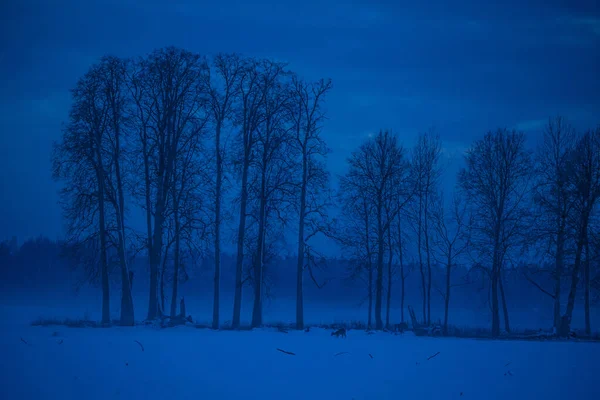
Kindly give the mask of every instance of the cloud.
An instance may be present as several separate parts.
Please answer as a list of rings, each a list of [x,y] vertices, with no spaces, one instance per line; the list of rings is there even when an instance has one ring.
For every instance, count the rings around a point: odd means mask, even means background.
[[[565,22],[573,26],[583,28],[586,32],[591,33],[595,35],[600,37],[600,18],[598,17],[588,16],[590,17],[571,17],[566,19]]]
[[[538,131],[547,123],[547,119],[538,119],[536,120],[528,120],[517,123],[515,127],[517,130],[524,131]]]

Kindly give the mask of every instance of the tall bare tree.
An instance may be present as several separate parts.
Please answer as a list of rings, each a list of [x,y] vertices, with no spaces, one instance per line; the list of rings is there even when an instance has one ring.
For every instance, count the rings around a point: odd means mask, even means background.
[[[303,278],[306,267],[312,268],[311,261],[305,262],[308,240],[320,233],[328,234],[331,229],[327,221],[328,187],[328,177],[323,160],[328,150],[320,134],[322,126],[322,122],[325,117],[322,103],[326,94],[331,88],[331,80],[323,80],[313,83],[306,83],[294,76],[292,80],[292,98],[290,102],[290,115],[292,120],[295,137],[292,145],[296,148],[301,159],[301,175],[299,183],[298,240],[298,255],[296,273],[296,329],[304,329],[304,319]],[[308,233],[306,228],[308,224]]]
[[[565,272],[565,259],[568,246],[572,239],[571,230],[569,226],[573,211],[573,202],[571,194],[568,188],[568,176],[570,159],[575,143],[576,136],[571,126],[561,117],[556,117],[549,120],[545,130],[542,143],[537,150],[536,165],[536,183],[534,193],[534,201],[537,208],[535,230],[535,237],[541,244],[545,254],[552,258],[554,264],[552,273],[554,280],[554,287],[552,291],[542,291],[553,298],[554,329],[559,330],[561,315],[561,293],[563,276]],[[538,283],[534,282],[537,287],[542,288]]]
[[[213,69],[215,73],[211,79],[210,96],[210,111],[215,131],[215,152],[216,172],[215,177],[214,242],[214,256],[215,260],[213,304],[213,318],[212,325],[213,329],[218,329],[220,325],[220,289],[221,255],[222,196],[224,173],[223,157],[224,149],[222,142],[222,131],[225,123],[233,117],[235,101],[238,96],[240,76],[243,72],[243,60],[236,54],[218,54],[213,61]]]
[[[100,63],[104,92],[108,106],[107,153],[108,163],[106,180],[107,188],[107,197],[114,208],[117,230],[117,250],[121,274],[121,325],[134,326],[134,311],[129,270],[127,263],[126,246],[127,233],[126,228],[125,184],[126,174],[124,166],[127,162],[127,144],[129,128],[128,126],[130,102],[126,87],[127,71],[127,61],[114,57],[104,57]]]
[[[417,242],[419,262],[419,269],[421,277],[421,287],[423,298],[423,322],[429,326],[431,319],[431,299],[432,279],[430,237],[430,211],[432,198],[434,197],[440,173],[439,162],[441,151],[441,144],[438,136],[430,129],[428,132],[420,134],[416,145],[413,151],[412,168],[416,186],[414,199],[415,209],[413,219],[417,236]],[[425,265],[423,261],[423,250],[425,254]]]
[[[451,289],[459,284],[453,284],[451,281],[452,273],[456,266],[459,259],[468,249],[470,243],[469,234],[471,232],[472,218],[468,213],[468,209],[458,194],[454,196],[449,213],[445,209],[443,196],[440,196],[433,205],[432,220],[433,229],[435,233],[433,241],[436,250],[433,257],[445,267],[445,287],[444,291],[440,291],[444,299],[444,318],[443,331],[446,336],[448,332],[448,327],[449,307],[451,295]],[[439,256],[435,256],[436,252]]]
[[[487,270],[491,283],[492,334],[497,337],[500,333],[500,326],[498,288],[504,260],[508,251],[521,245],[525,228],[523,224],[528,220],[529,211],[526,202],[530,187],[532,164],[530,152],[525,149],[525,134],[513,130],[499,129],[494,132],[489,132],[481,139],[475,142],[465,155],[466,167],[459,172],[459,183],[466,196],[467,201],[473,213],[474,219],[472,241],[473,249],[478,252],[478,257],[490,266]]]
[[[336,228],[335,238],[342,248],[343,253],[352,261],[351,279],[360,279],[366,281],[368,305],[367,327],[371,329],[372,325],[373,295],[373,255],[375,247],[373,229],[373,210],[365,193],[360,191],[353,178],[347,175],[340,178],[340,184],[338,196],[342,212]],[[363,278],[366,272],[368,278]]]
[[[245,59],[241,71],[237,88],[239,107],[237,118],[237,124],[240,128],[240,135],[239,139],[241,150],[240,161],[238,166],[240,170],[240,205],[239,222],[237,236],[237,245],[236,268],[234,300],[232,326],[235,330],[240,327],[242,294],[244,257],[244,253],[246,242],[246,224],[248,213],[249,174],[256,140],[256,130],[262,120],[261,109],[264,99],[265,91],[261,90],[261,78],[269,71],[263,71],[263,63],[253,59]],[[274,71],[269,79],[275,79],[281,71]]]
[[[257,177],[257,198],[258,206],[257,225],[258,223],[256,250],[253,272],[254,294],[254,303],[252,315],[252,327],[262,326],[263,294],[263,273],[265,258],[267,230],[269,221],[269,208],[273,212],[277,213],[286,201],[285,193],[291,194],[293,180],[290,174],[290,151],[290,130],[287,110],[290,94],[284,79],[283,65],[275,62],[265,61],[265,73],[261,76],[260,87],[264,94],[261,110],[263,118],[262,123],[258,126],[256,140],[256,157],[253,163]]]
[[[405,322],[405,317],[404,312],[405,308],[406,288],[406,281],[411,271],[405,262],[406,246],[406,233],[403,227],[403,222],[406,217],[403,211],[404,205],[399,197],[397,200],[397,206],[400,211],[396,218],[396,223],[393,230],[393,236],[392,243],[398,260],[400,283],[401,281],[400,293],[401,323]]]
[[[150,289],[147,319],[154,319],[162,313],[158,300],[158,274],[163,252],[164,227],[167,202],[172,192],[174,166],[179,149],[200,132],[206,119],[204,110],[207,98],[208,66],[204,58],[199,55],[180,49],[170,47],[157,50],[141,61],[140,81],[142,98],[138,103],[142,104],[142,120],[148,125],[140,130],[144,133],[142,145],[143,151],[147,152],[149,172],[146,178],[150,181],[146,184],[148,192],[152,188],[150,207],[154,219],[152,235],[149,241],[150,253]]]
[[[80,246],[86,249],[93,248],[95,243],[99,243],[98,253],[102,292],[102,323],[110,324],[109,275],[107,253],[107,244],[106,170],[106,161],[105,152],[110,109],[105,93],[102,67],[96,63],[77,83],[72,92],[73,103],[69,117],[69,122],[64,129],[61,141],[54,144],[53,165],[53,174],[55,178],[66,182],[61,194],[68,227],[69,239],[73,245]]]
[[[574,201],[574,223],[576,235],[575,259],[572,271],[570,287],[565,314],[561,317],[561,327],[558,332],[563,336],[569,333],[581,268],[583,262],[584,274],[584,293],[585,327],[587,334],[591,332],[589,309],[590,305],[590,269],[588,240],[589,242],[589,224],[600,195],[600,126],[594,130],[589,130],[580,138],[571,154],[571,161],[567,176],[569,189]],[[586,258],[584,263],[582,255],[585,250]]]
[[[167,206],[172,229],[171,236],[172,240],[168,242],[165,251],[165,259],[170,245],[174,244],[173,255],[173,277],[170,316],[173,320],[177,315],[178,286],[182,269],[184,247],[195,249],[198,245],[198,241],[205,240],[207,227],[212,221],[208,217],[207,203],[204,199],[208,197],[210,192],[208,186],[212,183],[210,178],[214,173],[214,168],[207,168],[206,164],[212,161],[202,143],[203,135],[195,134],[183,143],[177,153],[173,168],[173,182],[170,189],[172,193]]]
[[[361,193],[364,199],[374,207],[375,228],[377,252],[376,260],[375,309],[375,323],[376,329],[383,329],[383,321],[381,315],[383,290],[384,258],[386,242],[386,234],[399,210],[394,210],[387,219],[385,211],[386,205],[395,201],[395,193],[392,183],[396,182],[398,176],[408,173],[403,147],[399,145],[395,136],[388,132],[381,132],[373,138],[362,145],[357,151],[353,152],[348,161],[349,165],[349,170],[342,180],[343,187],[350,192]]]

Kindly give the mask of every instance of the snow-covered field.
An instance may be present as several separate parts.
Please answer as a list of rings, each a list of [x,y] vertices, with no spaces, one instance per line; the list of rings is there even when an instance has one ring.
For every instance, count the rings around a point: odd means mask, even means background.
[[[141,326],[133,328],[105,328],[31,327],[19,309],[0,305],[0,398],[13,400],[24,399],[162,399],[312,399],[475,399],[479,400],[586,399],[600,398],[599,375],[600,345],[591,343],[495,341],[414,337],[409,333],[396,336],[385,333],[367,334],[363,331],[349,331],[346,339],[331,337],[330,331],[312,329],[309,333],[292,331],[286,334],[267,329],[251,331],[215,331],[185,327],[162,329]],[[280,352],[278,348],[296,354],[290,355]]]

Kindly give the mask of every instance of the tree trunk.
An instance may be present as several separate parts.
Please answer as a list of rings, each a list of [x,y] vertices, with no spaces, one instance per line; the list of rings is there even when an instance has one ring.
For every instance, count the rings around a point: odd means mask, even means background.
[[[248,182],[249,160],[250,154],[246,146],[245,151],[241,185],[240,216],[237,239],[237,248],[236,269],[235,284],[234,303],[232,323],[232,329],[239,329],[240,325],[241,315],[242,289],[242,279],[244,255],[244,246],[246,222],[247,205],[248,199]]]
[[[373,291],[373,274],[371,253],[370,238],[370,225],[369,210],[367,204],[363,198],[363,207],[365,227],[365,247],[367,260],[368,278],[368,321],[367,326],[369,330],[372,325],[372,321]]]
[[[370,330],[372,326],[372,320],[373,298],[373,270],[371,262],[369,262],[369,267],[368,265],[369,270],[368,274],[369,276],[368,291],[368,301],[369,305],[368,310],[368,322],[367,326]]]
[[[121,297],[121,309],[120,324],[123,326],[132,326],[135,324],[134,315],[134,311],[131,288],[132,288],[130,279],[131,273],[128,269],[124,247],[124,242],[123,233],[119,228],[119,243],[118,250],[121,267],[121,282],[122,286]]]
[[[264,153],[261,177],[260,201],[257,249],[257,255],[254,264],[254,282],[255,286],[254,295],[254,301],[252,317],[252,327],[260,327],[262,324],[262,279],[264,252],[265,229],[266,221],[266,162],[267,164],[266,153]]]
[[[160,201],[159,201],[156,208],[155,217],[152,252],[150,258],[150,284],[149,303],[147,319],[149,320],[153,320],[160,316],[160,312],[158,298],[158,280],[159,268],[161,261],[162,239],[162,234],[163,216],[164,208]],[[161,189],[159,187],[158,197],[162,196]]]
[[[166,266],[168,259],[167,260],[168,255],[168,251],[165,251],[165,255],[164,256],[163,261],[161,264],[161,269],[159,279],[160,283],[159,284],[159,293],[160,309],[165,310],[166,303],[165,286]]]
[[[391,229],[388,229],[388,249],[389,253],[388,264],[388,282],[387,293],[386,316],[386,327],[390,329],[390,311],[391,303],[392,281],[392,271],[393,259],[392,246],[391,233]]]
[[[496,337],[500,335],[500,320],[499,313],[498,290],[498,273],[495,266],[492,268],[491,285],[491,289],[492,323],[492,336]]]
[[[557,249],[555,261],[555,272],[554,277],[555,281],[554,290],[554,306],[553,310],[554,322],[554,327],[557,333],[560,328],[561,314],[561,283],[564,266],[564,250],[565,238],[564,225],[561,220],[559,223],[559,231],[557,237]]]
[[[420,196],[419,201],[419,205],[418,228],[418,241],[417,246],[418,248],[419,266],[421,278],[421,286],[423,299],[422,300],[423,324],[427,325],[427,312],[426,281],[423,262],[422,255],[422,199]]]
[[[218,118],[216,128],[215,149],[216,153],[216,185],[215,208],[215,240],[214,245],[215,261],[214,282],[213,305],[213,314],[212,329],[219,329],[220,325],[220,284],[221,262],[221,248],[220,244],[221,239],[220,235],[221,227],[222,180],[223,170],[223,165],[220,142],[221,138],[221,119]]]
[[[427,297],[426,301],[427,305],[427,325],[431,325],[431,300],[432,278],[430,246],[429,247],[428,220],[429,215],[428,212],[429,190],[430,183],[428,175],[427,188],[425,193],[424,216],[424,227],[425,245],[427,268],[428,277],[427,280]]]
[[[296,307],[296,329],[300,330],[304,328],[303,290],[303,276],[305,257],[305,240],[304,236],[306,209],[306,199],[307,191],[308,171],[307,144],[305,139],[302,149],[303,153],[302,162],[302,178],[300,196],[299,224],[298,235],[298,251],[297,268]],[[309,136],[307,132],[305,138]]]
[[[99,225],[100,247],[101,284],[102,286],[102,324],[110,324],[110,307],[109,284],[106,237],[105,224],[104,188],[104,184],[99,179]],[[99,178],[101,179],[101,173]]]
[[[570,289],[568,297],[566,312],[561,319],[561,327],[560,331],[562,336],[569,334],[571,327],[572,313],[573,313],[577,287],[579,281],[579,277],[581,266],[583,247],[584,247],[589,217],[587,210],[583,210],[580,219],[578,237],[576,248],[575,260],[572,272]]]
[[[152,210],[153,212],[151,197],[151,187],[150,164],[148,149],[148,139],[144,128],[144,135],[142,138],[142,147],[144,166],[145,195],[146,213],[147,243],[148,256],[150,264],[150,280],[149,303],[147,319],[150,320],[156,318],[158,305],[158,276],[160,259],[157,260],[154,250],[153,241]]]
[[[448,324],[449,306],[451,290],[451,281],[452,259],[452,252],[450,247],[448,254],[446,269],[446,292],[444,298],[444,322],[443,331],[444,335],[448,335]]]
[[[584,267],[584,299],[585,321],[585,332],[587,335],[591,335],[591,330],[590,307],[590,259],[591,257],[589,245],[587,230],[586,229],[585,240],[585,247],[586,257]]]
[[[303,298],[303,275],[305,250],[304,231],[305,225],[306,197],[308,174],[308,162],[306,153],[306,143],[303,149],[303,161],[302,182],[300,194],[300,201],[298,239],[297,277],[296,298],[296,329],[300,330],[304,329]]]
[[[179,209],[179,200],[174,198],[174,212],[173,216],[175,224],[174,241],[175,239],[174,260],[173,281],[171,302],[170,307],[170,317],[174,319],[177,315],[177,312],[176,308],[177,304],[178,288],[180,257],[180,232]],[[163,305],[163,311],[164,309],[164,303]]]
[[[96,176],[98,183],[98,197],[99,219],[100,260],[102,295],[102,318],[101,322],[104,324],[110,324],[110,302],[108,266],[107,253],[106,232],[105,211],[105,183],[102,159],[100,148],[101,145],[100,138],[96,137],[96,147],[95,151],[96,155]]]
[[[503,283],[503,278],[502,269],[500,269],[499,274],[499,278],[498,278],[502,304],[504,318],[505,330],[508,333],[510,333],[510,327],[508,310]]]
[[[500,321],[499,310],[498,287],[498,282],[500,278],[501,259],[500,252],[500,239],[501,227],[500,222],[496,222],[496,225],[494,229],[494,242],[491,277],[490,275],[491,284],[492,328],[492,336],[496,337],[500,335]],[[502,212],[498,212],[497,221],[501,221]],[[500,209],[504,209],[502,205]]]
[[[384,233],[381,211],[381,200],[379,200],[378,213],[378,219],[377,221],[378,225],[377,244],[378,248],[377,259],[377,266],[376,289],[375,309],[376,329],[379,330],[383,329],[383,323],[381,315],[382,303],[383,279],[383,270],[384,248]]]
[[[133,326],[135,322],[134,319],[134,310],[131,290],[130,273],[128,269],[125,251],[126,247],[125,240],[126,240],[125,225],[125,208],[124,193],[120,165],[120,130],[118,124],[115,125],[115,171],[117,183],[118,201],[118,206],[116,210],[118,230],[118,250],[121,268],[121,282],[122,286],[121,297],[121,309],[120,324],[124,326]]]
[[[131,290],[131,286],[125,251],[126,247],[125,216],[125,204],[121,168],[121,118],[122,114],[120,104],[117,104],[116,98],[119,92],[119,82],[118,78],[116,82],[117,87],[110,87],[109,92],[110,104],[112,112],[112,121],[114,132],[114,159],[115,173],[117,185],[117,201],[114,205],[117,223],[118,237],[117,249],[121,268],[121,282],[122,286],[121,295],[121,307],[120,324],[124,326],[134,326],[134,311]]]
[[[403,245],[401,225],[401,217],[402,216],[398,215],[398,228],[399,258],[400,269],[401,285],[401,324],[405,321],[404,311],[405,293],[405,283],[406,277],[404,273],[403,252]]]

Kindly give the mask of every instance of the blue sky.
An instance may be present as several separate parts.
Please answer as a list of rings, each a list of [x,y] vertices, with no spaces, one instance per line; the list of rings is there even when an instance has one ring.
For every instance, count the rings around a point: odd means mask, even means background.
[[[60,1],[8,0],[0,4],[0,140],[0,240],[16,234],[20,240],[42,233],[54,237],[62,233],[61,213],[57,203],[57,185],[50,176],[50,155],[52,142],[60,137],[60,128],[69,111],[69,89],[96,59],[107,53],[123,56],[140,56],[160,46],[176,45],[208,56],[217,52],[232,52],[287,61],[292,69],[307,78],[332,77],[335,86],[327,100],[329,119],[323,133],[333,151],[329,163],[333,173],[343,173],[345,157],[370,133],[383,128],[394,129],[410,147],[417,133],[434,126],[452,159],[448,161],[446,187],[450,187],[462,150],[487,130],[503,126],[520,128],[530,134],[533,145],[546,118],[559,113],[570,119],[578,129],[595,126],[600,120],[600,6],[597,1],[505,1],[496,3],[476,1],[441,2],[363,1],[285,1],[264,2],[220,1]]]

